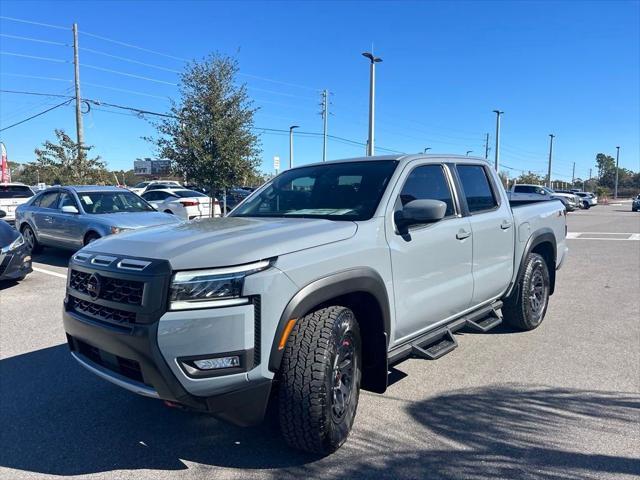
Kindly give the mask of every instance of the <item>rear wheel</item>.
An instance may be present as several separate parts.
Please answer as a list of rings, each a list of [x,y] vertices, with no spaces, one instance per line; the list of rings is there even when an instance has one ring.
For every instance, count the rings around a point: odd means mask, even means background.
[[[544,318],[547,309],[550,290],[550,277],[546,262],[542,256],[536,253],[530,253],[525,262],[524,270],[520,276],[517,286],[512,295],[504,300],[503,312],[505,322],[520,330],[532,330],[538,327]]]
[[[285,440],[291,447],[318,454],[326,455],[336,450],[346,441],[354,421],[358,402],[361,377],[361,340],[358,324],[352,310],[341,306],[331,306],[302,317],[296,323],[285,348],[280,372],[278,398],[280,426]]]
[[[22,227],[21,232],[32,254],[33,253],[38,253],[42,251],[43,246],[39,243],[35,234],[31,227],[28,224]]]

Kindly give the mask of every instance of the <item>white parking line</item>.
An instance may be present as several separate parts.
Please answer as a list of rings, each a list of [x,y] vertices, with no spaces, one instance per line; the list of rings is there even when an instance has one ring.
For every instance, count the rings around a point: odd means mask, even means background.
[[[42,273],[61,278],[66,279],[68,275],[55,272],[48,270],[35,267],[32,267],[34,271]]]
[[[566,238],[569,240],[595,240],[618,241],[640,241],[640,233],[618,232],[568,232]],[[620,238],[624,236],[627,238]]]

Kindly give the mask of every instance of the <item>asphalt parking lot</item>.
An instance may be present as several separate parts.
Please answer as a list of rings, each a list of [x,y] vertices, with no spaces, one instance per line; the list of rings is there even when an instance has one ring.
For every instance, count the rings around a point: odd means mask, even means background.
[[[391,385],[385,395],[363,393],[351,439],[334,455],[320,459],[286,449],[272,420],[257,428],[241,429],[207,417],[164,407],[161,402],[136,396],[91,375],[73,362],[67,351],[60,313],[69,253],[47,250],[36,258],[36,271],[21,283],[0,285],[0,478],[23,479],[68,475],[120,479],[164,478],[177,479],[205,478],[272,479],[292,478],[533,479],[603,479],[638,478],[640,467],[640,214],[632,213],[628,202],[568,214],[570,256],[558,274],[557,286],[544,323],[534,332],[519,333],[502,326],[486,334],[463,333],[457,336],[460,347],[436,362],[414,359],[403,362],[392,371]]]

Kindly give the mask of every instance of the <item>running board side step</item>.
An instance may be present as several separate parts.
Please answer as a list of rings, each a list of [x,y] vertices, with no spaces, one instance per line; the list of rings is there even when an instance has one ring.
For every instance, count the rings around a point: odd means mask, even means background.
[[[497,302],[491,305],[491,310],[483,315],[467,318],[465,326],[477,332],[485,333],[502,323],[502,317],[500,309],[502,306],[502,302]]]
[[[430,340],[426,343],[423,341],[421,346],[415,343],[411,344],[411,348],[412,354],[418,357],[430,360],[436,360],[440,358],[455,349],[458,345],[457,341],[450,330],[446,329],[441,333],[441,337]]]

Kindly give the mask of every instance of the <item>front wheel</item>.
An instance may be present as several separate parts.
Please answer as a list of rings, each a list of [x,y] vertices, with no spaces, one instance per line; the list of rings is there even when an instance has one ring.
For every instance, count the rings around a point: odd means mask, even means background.
[[[278,394],[279,416],[281,430],[286,441],[291,447],[313,453],[326,455],[336,450],[346,441],[354,421],[358,402],[361,377],[361,342],[359,326],[352,310],[341,306],[331,306],[306,315],[297,321],[286,344],[279,376],[280,381]]]
[[[591,207],[590,202],[589,204],[586,200],[584,203],[583,201],[583,205],[584,209],[589,209]]]
[[[544,318],[547,309],[550,292],[550,277],[546,262],[542,256],[536,253],[529,253],[525,261],[524,270],[520,276],[514,292],[504,301],[503,312],[505,322],[520,330],[532,330],[538,327]]]
[[[84,245],[86,246],[95,241],[101,238],[97,233],[91,232],[87,234],[84,241]]]
[[[29,225],[25,225],[21,232],[26,242],[31,253],[38,253],[42,251],[43,246],[39,243],[35,234],[31,227]]]

